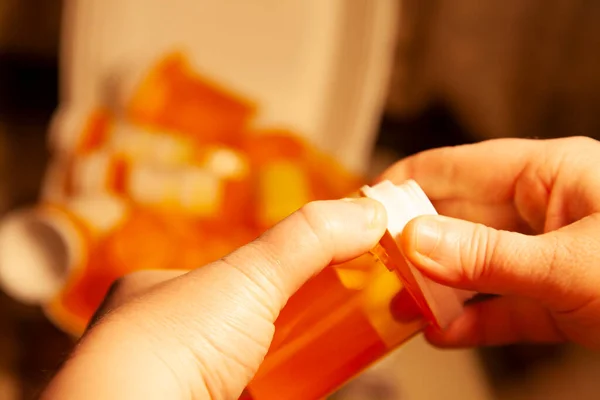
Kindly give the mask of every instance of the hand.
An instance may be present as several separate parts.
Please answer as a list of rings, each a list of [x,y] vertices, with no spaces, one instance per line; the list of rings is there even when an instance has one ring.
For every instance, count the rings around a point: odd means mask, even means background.
[[[440,283],[463,289],[501,295],[491,300],[474,304],[443,333],[429,328],[426,334],[431,342],[440,346],[496,345],[522,341],[533,342],[557,342],[569,340],[591,347],[600,348],[600,142],[587,138],[570,138],[543,141],[507,139],[489,141],[471,145],[427,151],[399,162],[383,174],[382,178],[398,182],[412,177],[421,185],[440,213],[448,217],[420,217],[408,224],[402,238],[403,249],[408,258],[427,275]]]
[[[193,271],[147,271],[135,273],[121,280],[101,308],[97,322],[84,336],[72,356],[51,383],[42,399],[236,399],[257,370],[269,347],[274,331],[274,321],[290,296],[307,280],[329,264],[343,262],[365,253],[377,243],[386,228],[385,209],[378,203],[367,198],[347,201],[327,201],[310,203],[256,240],[218,261]]]

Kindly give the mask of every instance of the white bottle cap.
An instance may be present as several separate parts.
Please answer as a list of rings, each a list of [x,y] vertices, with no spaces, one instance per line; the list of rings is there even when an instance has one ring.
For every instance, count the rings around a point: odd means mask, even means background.
[[[63,213],[51,208],[35,208],[15,211],[4,218],[0,227],[0,288],[13,298],[24,303],[33,304],[44,304],[58,294],[74,270],[82,266],[87,255],[84,233]]]
[[[73,276],[80,273],[86,266],[90,242],[107,233],[124,222],[129,212],[126,202],[119,198],[108,195],[95,196],[70,198],[63,206],[44,204],[34,208],[14,211],[0,221],[0,288],[12,297],[24,303],[45,305],[56,297]]]
[[[423,275],[419,270],[412,265],[404,255],[399,244],[400,237],[407,223],[418,216],[429,215],[437,215],[435,208],[418,184],[414,180],[409,180],[400,185],[396,185],[389,181],[384,181],[372,187],[366,186],[360,189],[363,195],[378,201],[383,204],[387,211],[388,223],[387,230],[379,244],[385,252],[386,260],[382,260],[386,266],[398,274],[402,280],[407,290],[413,297],[424,313],[436,326],[444,329],[463,312],[463,302],[473,295],[466,295],[464,291],[454,289],[440,284]]]

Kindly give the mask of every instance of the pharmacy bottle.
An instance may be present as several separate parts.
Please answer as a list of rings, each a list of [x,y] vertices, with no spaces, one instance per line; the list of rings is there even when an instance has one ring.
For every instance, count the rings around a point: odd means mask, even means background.
[[[411,180],[399,185],[387,181],[361,188],[358,195],[376,200],[383,204],[387,212],[387,230],[376,247],[370,252],[349,263],[328,267],[304,285],[290,300],[275,323],[275,335],[266,358],[239,400],[309,400],[325,398],[366,368],[409,340],[430,324],[442,330],[463,312],[463,303],[474,294],[443,286],[426,278],[405,258],[399,245],[400,236],[406,224],[416,216],[437,214],[433,206],[417,183]]]

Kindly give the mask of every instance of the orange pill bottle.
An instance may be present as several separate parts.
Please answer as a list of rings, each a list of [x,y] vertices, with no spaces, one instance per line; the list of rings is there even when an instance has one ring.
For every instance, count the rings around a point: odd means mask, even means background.
[[[388,220],[387,230],[377,246],[371,252],[348,263],[328,267],[304,285],[289,301],[276,322],[276,332],[269,351],[261,367],[240,398],[259,400],[311,400],[324,398],[376,361],[407,341],[430,324],[442,330],[463,311],[463,302],[473,294],[442,286],[426,278],[406,260],[399,246],[399,239],[406,224],[416,216],[437,214],[433,206],[416,182],[410,181],[397,185],[384,181],[372,187],[366,186],[360,190],[360,195],[374,199],[382,203],[387,210]]]

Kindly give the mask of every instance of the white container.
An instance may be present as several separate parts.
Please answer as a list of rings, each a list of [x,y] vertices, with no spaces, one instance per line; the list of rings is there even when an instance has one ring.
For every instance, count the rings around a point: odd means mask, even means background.
[[[393,0],[304,0],[300,1],[290,0],[174,0],[167,3],[157,0],[66,0],[64,7],[64,25],[61,61],[61,108],[53,123],[52,140],[64,146],[72,141],[73,128],[100,99],[124,100],[141,73],[160,57],[176,48],[185,51],[195,69],[204,75],[257,101],[260,107],[258,125],[280,125],[290,127],[337,158],[349,168],[363,173],[368,165],[380,115],[383,108],[395,47],[395,24],[398,14],[397,2]]]

